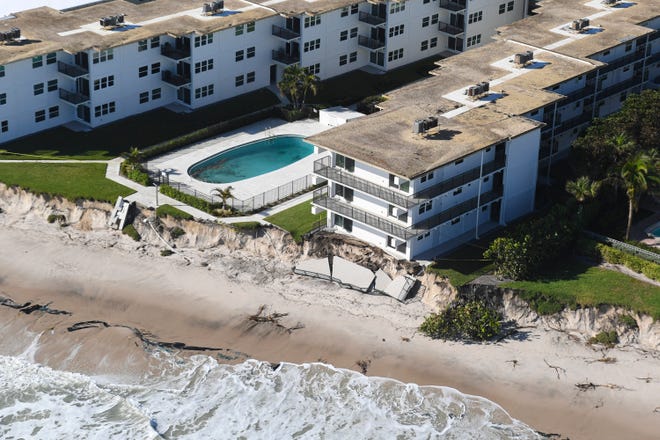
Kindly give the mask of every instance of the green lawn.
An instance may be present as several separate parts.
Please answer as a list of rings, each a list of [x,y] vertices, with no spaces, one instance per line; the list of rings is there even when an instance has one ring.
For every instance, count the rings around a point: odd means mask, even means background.
[[[260,90],[205,107],[188,114],[177,114],[165,109],[159,109],[131,117],[100,127],[88,132],[74,132],[62,126],[0,145],[0,159],[82,159],[86,160],[114,158],[133,147],[142,148],[227,120],[277,104],[279,100],[273,93],[266,89]]]
[[[156,212],[157,217],[163,217],[168,216],[172,217],[176,219],[187,220],[192,220],[194,217],[190,214],[172,206],[168,204],[162,204],[157,207]]]
[[[326,212],[324,211],[319,215],[315,215],[311,214],[311,201],[307,201],[273,215],[265,218],[264,220],[280,227],[285,230],[290,232],[296,242],[300,242],[304,234],[310,231],[320,223],[325,224],[326,218]]]
[[[450,282],[453,286],[458,287],[468,283],[480,276],[493,271],[493,265],[491,261],[483,259],[483,253],[492,238],[486,241],[482,240],[463,246],[451,253],[436,260],[426,269],[432,272],[448,277]]]
[[[114,203],[117,197],[129,195],[135,191],[105,178],[105,174],[107,165],[102,163],[84,163],[80,164],[64,163],[60,164],[46,163],[0,163],[0,181],[10,185],[16,185],[33,192],[61,196],[70,200],[85,199],[92,199]]]
[[[538,293],[563,305],[596,306],[605,304],[621,306],[632,310],[649,314],[656,319],[660,319],[660,288],[637,280],[621,273],[586,265],[577,261],[569,260],[550,270],[537,280],[505,283],[501,286],[525,290],[530,293]]]

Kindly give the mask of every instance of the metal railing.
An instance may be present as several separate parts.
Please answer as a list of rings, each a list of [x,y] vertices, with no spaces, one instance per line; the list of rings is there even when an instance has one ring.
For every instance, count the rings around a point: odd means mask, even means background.
[[[441,8],[450,10],[455,12],[458,11],[466,9],[465,1],[459,1],[459,2],[448,0],[439,0],[439,7]]]
[[[626,252],[644,259],[650,261],[660,264],[660,255],[624,242],[586,230],[584,230],[585,235],[597,241],[611,246],[622,251]]]
[[[629,55],[623,57],[614,61],[610,62],[605,66],[599,69],[599,72],[602,74],[616,69],[625,65],[630,64],[639,60],[643,59],[645,56],[645,51],[641,50]]]
[[[503,192],[501,188],[489,192],[481,194],[481,196],[474,197],[439,213],[427,219],[417,223],[410,228],[415,231],[414,235],[424,232],[459,216],[480,206],[482,206],[501,197],[502,197]]]
[[[82,67],[76,65],[72,65],[58,60],[58,71],[74,79],[88,74],[89,72],[88,70]]]
[[[81,104],[90,100],[89,96],[81,94],[82,93],[73,92],[60,88],[59,91],[59,95],[60,99],[75,105]]]
[[[300,56],[296,54],[295,55],[289,54],[283,49],[277,50],[272,50],[272,59],[283,64],[288,65],[294,64],[300,61]]]
[[[442,22],[440,21],[438,25],[438,30],[441,32],[446,33],[452,35],[456,35],[460,34],[464,32],[464,28],[459,27],[448,23]]]
[[[180,49],[173,47],[170,43],[165,43],[161,48],[161,54],[164,56],[177,61],[183,59],[188,58],[192,55],[190,49]]]
[[[383,25],[386,21],[386,18],[373,15],[367,12],[361,11],[360,10],[358,17],[359,21],[375,26]]]
[[[367,37],[368,36],[359,35],[358,38],[358,45],[364,47],[374,50],[381,48],[385,46],[385,42],[380,40]]]
[[[295,39],[300,38],[300,33],[294,31],[277,25],[272,25],[272,35],[280,38],[287,41]]]
[[[179,75],[167,70],[161,72],[161,77],[163,81],[169,84],[177,87],[189,84],[191,81],[191,77],[187,76]]]

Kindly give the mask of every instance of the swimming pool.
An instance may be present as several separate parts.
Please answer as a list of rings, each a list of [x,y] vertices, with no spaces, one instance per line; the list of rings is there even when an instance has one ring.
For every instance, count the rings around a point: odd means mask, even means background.
[[[283,136],[276,136],[241,145],[210,157],[191,166],[188,170],[188,174],[194,178],[209,183],[228,183],[246,179],[265,174],[291,164],[313,153],[314,146],[304,141],[301,136],[285,135]]]

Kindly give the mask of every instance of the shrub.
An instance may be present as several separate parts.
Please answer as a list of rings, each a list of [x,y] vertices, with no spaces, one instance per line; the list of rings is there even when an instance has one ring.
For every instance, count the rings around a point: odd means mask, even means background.
[[[551,296],[547,296],[539,292],[521,291],[518,295],[529,304],[530,308],[540,315],[552,315],[560,312],[566,308],[575,308],[576,304],[573,302],[562,301],[559,299]]]
[[[160,192],[165,195],[171,197],[188,205],[201,210],[208,213],[212,214],[214,210],[219,208],[221,204],[213,204],[207,201],[193,196],[180,191],[168,185],[160,185]]]
[[[175,227],[170,230],[170,235],[172,239],[176,239],[186,234],[186,233],[182,228],[178,227]]]
[[[628,253],[600,243],[596,243],[595,246],[595,251],[600,258],[605,261],[612,264],[621,264],[636,272],[641,273],[650,278],[655,280],[660,281],[660,266],[656,263],[649,261]]]
[[[357,107],[356,106],[357,111],[362,113],[369,114],[373,113],[377,111],[376,105],[387,100],[383,95],[374,95],[365,98],[358,102]]]
[[[135,241],[139,241],[141,240],[141,236],[140,235],[131,223],[130,225],[126,225],[122,230],[122,233],[129,236],[130,237]]]
[[[633,330],[637,330],[640,328],[639,327],[636,320],[630,315],[625,314],[627,315],[621,315],[618,317],[618,321],[628,329]]]
[[[66,218],[64,215],[60,214],[50,214],[47,218],[48,223],[53,223],[57,222],[62,225],[66,223]]]
[[[612,347],[616,345],[619,341],[618,334],[614,329],[610,331],[605,331],[601,332],[594,336],[589,339],[588,344],[600,344],[608,347]]]
[[[175,253],[172,250],[168,249],[163,249],[160,251],[160,255],[164,257],[169,256]]]
[[[120,168],[120,174],[126,177],[131,180],[136,182],[144,186],[148,186],[150,182],[149,175],[145,171],[140,164],[133,164],[126,160],[121,163]]]
[[[470,301],[463,304],[455,302],[439,314],[433,314],[427,317],[420,327],[420,331],[426,335],[434,339],[468,339],[480,341],[491,339],[501,331],[501,314],[481,301]]]

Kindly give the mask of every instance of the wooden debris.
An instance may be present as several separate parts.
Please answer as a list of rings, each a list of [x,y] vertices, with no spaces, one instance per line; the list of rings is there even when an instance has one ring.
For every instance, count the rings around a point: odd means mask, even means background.
[[[562,368],[562,367],[550,365],[547,361],[547,360],[544,359],[544,361],[549,368],[554,369],[557,375],[557,377],[558,381],[561,377],[561,374],[559,373],[564,373],[565,376],[566,374],[566,369]]]
[[[277,327],[282,329],[290,333],[295,330],[304,328],[303,324],[299,322],[294,327],[288,327],[284,325],[280,322],[281,318],[288,316],[288,313],[282,313],[274,312],[270,314],[265,314],[266,306],[262,304],[259,308],[256,314],[250,315],[247,320],[259,323],[269,323],[273,324]]]
[[[653,379],[652,377],[636,377],[636,379],[644,381],[646,383],[650,383],[654,380]]]
[[[616,390],[630,390],[626,388],[619,385],[609,383],[607,384],[595,384],[591,382],[585,382],[583,383],[579,383],[575,385],[580,391],[584,391],[593,390],[600,387],[605,388]]]
[[[587,360],[586,362],[591,364],[592,363],[596,362],[600,362],[608,364],[615,363],[617,362],[617,359],[613,357],[604,357],[593,360]]]
[[[515,359],[511,360],[504,361],[507,363],[512,363],[513,368],[516,369],[514,368],[518,365],[519,361]]]
[[[360,360],[356,361],[356,365],[361,368],[360,369],[362,374],[366,375],[368,370],[369,364],[370,366],[371,360],[369,359],[365,360]]]

